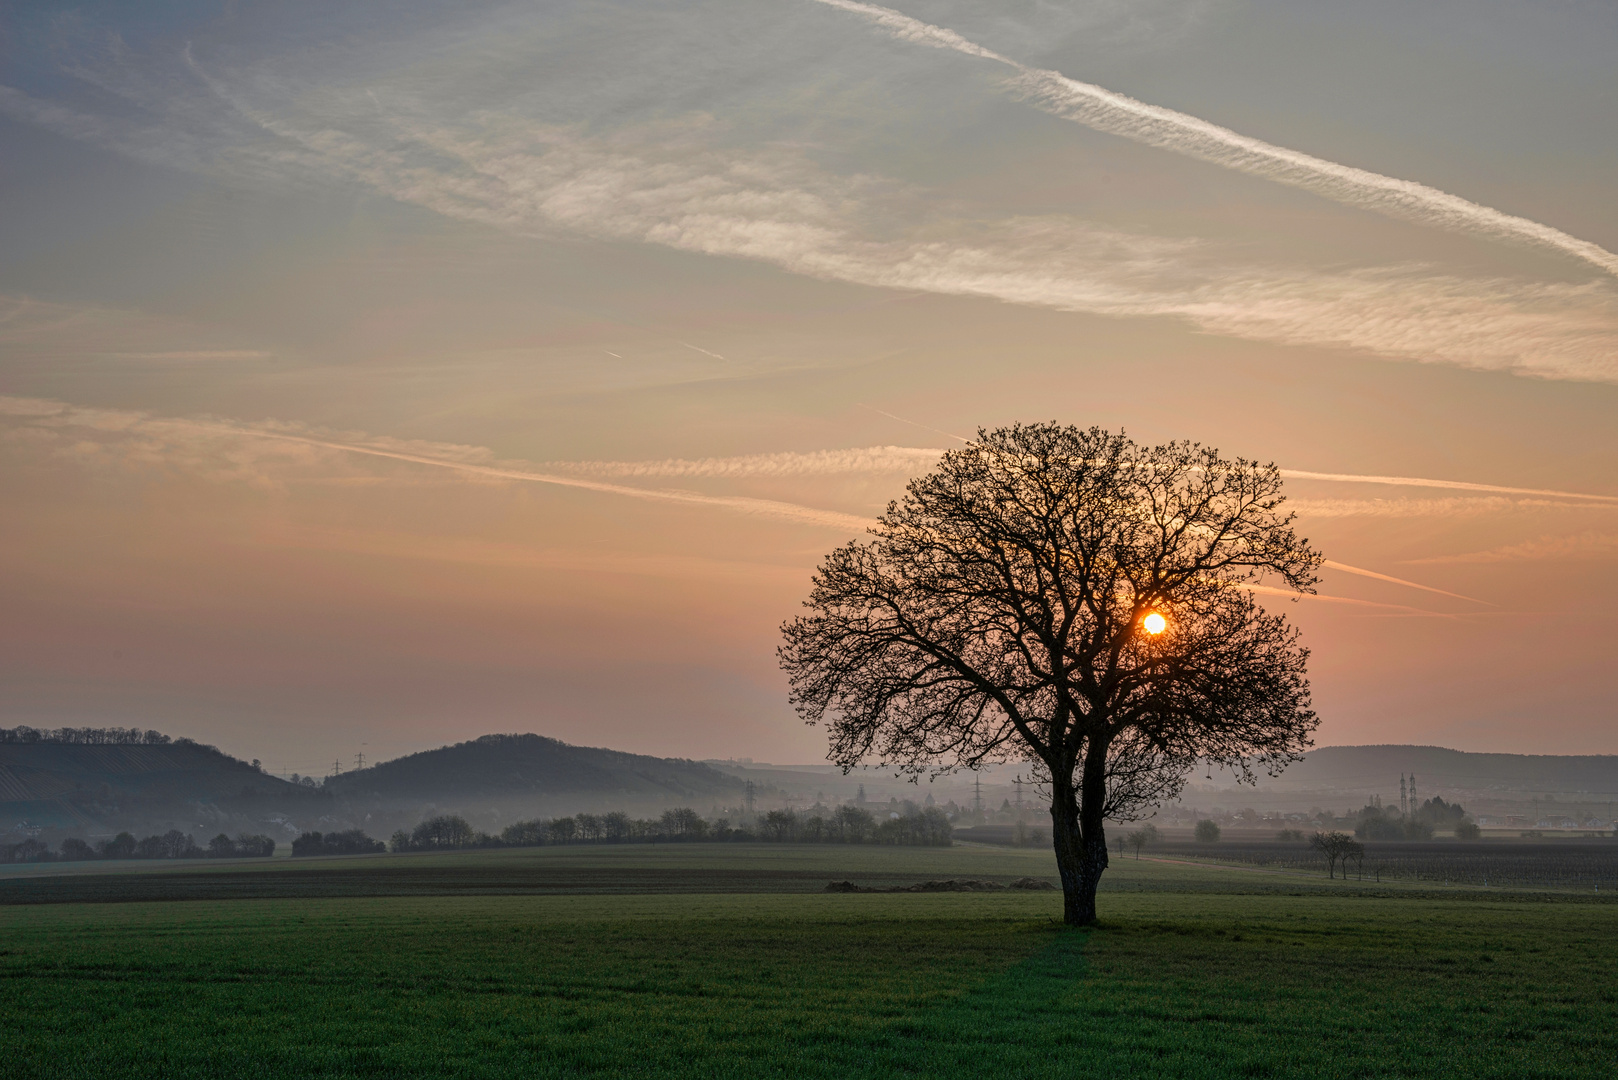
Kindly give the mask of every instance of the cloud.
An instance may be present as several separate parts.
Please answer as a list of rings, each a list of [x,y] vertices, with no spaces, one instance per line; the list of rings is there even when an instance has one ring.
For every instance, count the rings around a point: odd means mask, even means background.
[[[1317,602],[1383,610],[1401,615],[1452,619],[1458,617],[1452,614],[1432,611],[1411,606],[1385,603],[1318,593],[1296,593],[1287,589],[1248,583],[1240,586],[1244,590],[1262,595],[1279,596],[1293,600]]]
[[[259,537],[267,546],[363,554],[374,557],[452,563],[501,568],[694,579],[749,581],[772,578],[784,581],[802,581],[804,568],[758,562],[714,559],[669,554],[547,548],[460,537],[429,536],[383,531],[309,527],[288,527]]]
[[[1184,113],[1152,105],[1051,70],[1034,69],[982,47],[945,28],[933,26],[887,8],[846,0],[815,0],[820,3],[860,15],[900,40],[948,50],[1010,66],[1018,73],[1011,83],[1019,96],[1047,112],[1098,130],[1312,192],[1344,203],[1439,228],[1537,245],[1577,258],[1610,274],[1618,275],[1618,255],[1548,225],[1504,213],[1419,183],[1390,177],[1270,144]]]
[[[142,81],[124,70],[102,83],[134,102],[177,140],[176,162],[254,182],[345,179],[446,216],[533,238],[572,234],[663,246],[711,256],[759,260],[805,276],[877,287],[976,297],[1107,316],[1179,319],[1205,332],[1283,344],[1360,350],[1384,356],[1565,379],[1618,381],[1618,287],[1607,277],[1572,283],[1458,276],[1421,264],[1314,267],[1267,259],[1226,242],[1148,235],[1060,214],[973,217],[968,206],[932,190],[867,173],[834,174],[801,142],[749,140],[736,125],[696,111],[621,124],[536,122],[503,96],[492,106],[470,91],[458,98],[437,82],[390,82],[385,72],[362,87],[336,84],[314,64],[296,80],[263,66],[245,71],[217,70],[187,55],[180,75]],[[0,107],[70,135],[126,148],[116,124],[82,124],[44,104],[23,106],[17,93],[0,97]],[[912,39],[958,50],[957,36],[919,23]],[[889,12],[876,21],[890,28],[907,17]],[[852,5],[867,18],[888,10]]]
[[[99,440],[75,434],[52,442],[48,452],[76,463],[126,468],[179,467],[215,480],[241,480],[267,487],[287,481],[286,466],[308,468],[336,454],[378,458],[451,471],[472,480],[528,482],[597,492],[641,500],[709,507],[845,532],[862,532],[873,523],[870,518],[782,501],[606,483],[497,461],[487,448],[361,436],[352,441],[322,435],[300,425],[272,421],[249,424],[205,418],[166,419],[135,411],[92,409],[36,399],[0,398],[0,417],[13,418],[12,435],[19,429],[30,434],[61,432],[74,429],[100,436]]]
[[[942,450],[891,446],[704,459],[669,459],[635,462],[555,462],[543,467],[498,460],[488,448],[362,435],[333,436],[298,425],[270,420],[252,424],[208,418],[159,418],[141,412],[84,408],[42,399],[0,397],[0,435],[15,443],[17,435],[81,430],[59,440],[50,450],[78,464],[114,464],[124,467],[187,467],[215,480],[245,480],[267,486],[286,482],[288,467],[304,471],[345,456],[377,458],[447,471],[464,478],[481,481],[538,483],[635,499],[712,508],[851,533],[862,533],[875,523],[871,518],[784,501],[612,483],[585,477],[607,476],[621,479],[671,477],[732,480],[817,477],[860,474],[914,475],[935,464]],[[1327,561],[1327,568],[1474,603],[1488,602],[1340,562]],[[83,431],[100,435],[100,440],[85,438]]]
[[[866,473],[910,476],[927,471],[937,463],[943,450],[893,446],[878,446],[838,450],[775,453],[722,458],[649,460],[645,461],[585,461],[548,463],[547,468],[590,475],[624,477],[674,477],[744,479],[832,476]]]
[[[1485,601],[1377,572],[1328,559],[1323,561],[1323,567],[1432,593],[1470,602],[1495,606]]]
[[[1283,468],[1280,472],[1284,478],[1347,483],[1375,484],[1395,486],[1437,488],[1563,499],[1585,500],[1596,503],[1618,504],[1618,496],[1574,492],[1552,489],[1523,488],[1462,481],[1412,477],[1359,474],[1326,473]]]
[[[864,223],[889,205],[924,206],[928,195],[868,177],[830,177],[791,151],[720,151],[705,147],[702,122],[594,137],[572,128],[526,126],[473,133],[400,126],[383,149],[332,129],[308,133],[280,120],[266,128],[297,142],[296,160],[307,163],[316,155],[329,169],[436,212],[535,237],[566,230],[714,255],[765,261],[802,275],[880,287],[986,298],[1063,310],[1118,316],[1180,318],[1209,333],[1288,344],[1341,347],[1410,359],[1563,378],[1618,381],[1618,290],[1605,280],[1574,284],[1460,278],[1418,264],[1331,270],[1248,262],[1212,242],[1123,232],[1061,215],[955,223],[951,239],[937,239],[938,225],[907,235],[874,236]]]
[[[758,516],[849,531],[863,531],[872,523],[871,519],[779,501],[737,496],[719,496],[668,489],[650,489],[596,482],[502,466],[487,466],[383,449],[379,447],[336,442],[305,436],[262,430],[237,430],[239,434],[294,442],[327,449],[453,470],[485,478],[524,481],[601,492],[647,500],[718,507]]]
[[[1618,534],[1604,534],[1591,531],[1569,536],[1550,536],[1527,542],[1480,551],[1407,560],[1406,564],[1481,564],[1570,559],[1602,559],[1618,555]]]
[[[1495,496],[1434,499],[1304,499],[1288,497],[1287,509],[1309,518],[1372,517],[1395,518],[1437,518],[1532,512],[1547,510],[1612,510],[1618,507],[1606,502],[1541,499],[1509,498]]]
[[[11,353],[43,357],[94,358],[135,362],[229,362],[267,359],[275,354],[261,349],[242,348],[239,342],[223,342],[219,331],[170,318],[124,309],[86,304],[67,304],[14,295],[0,295],[0,347]]]
[[[167,418],[136,411],[88,408],[46,399],[0,396],[0,416],[44,430],[83,429],[150,440],[155,445],[192,446],[234,439],[261,438],[336,452],[386,457],[450,468],[492,479],[533,479],[580,488],[595,483],[584,478],[678,478],[728,480],[784,479],[864,475],[913,476],[931,469],[945,451],[938,448],[888,445],[691,459],[675,458],[618,461],[584,460],[531,463],[502,461],[487,447],[422,440],[409,440],[359,432],[319,432],[297,423],[273,420],[250,423],[209,418]],[[1618,497],[1550,489],[1533,489],[1419,477],[1315,472],[1282,468],[1283,477],[1329,482],[1511,493],[1519,497],[1490,496],[1437,499],[1288,499],[1287,507],[1309,516],[1421,517],[1465,515],[1548,509],[1603,509],[1618,505]],[[597,489],[638,493],[643,497],[667,497],[685,501],[706,498],[695,493],[648,494],[650,489],[596,484]]]

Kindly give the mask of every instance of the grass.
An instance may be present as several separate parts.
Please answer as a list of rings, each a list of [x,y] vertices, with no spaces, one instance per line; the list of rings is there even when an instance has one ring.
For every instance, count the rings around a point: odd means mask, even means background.
[[[1618,1057],[1618,905],[1570,894],[1366,889],[1308,878],[1129,860],[1113,863],[1099,928],[1076,932],[1059,927],[1060,894],[829,894],[809,891],[833,877],[894,884],[925,877],[1049,874],[1048,854],[962,847],[939,850],[690,846],[332,860],[213,874],[259,882],[262,898],[130,901],[105,888],[94,903],[32,902],[0,909],[0,1055],[7,1077],[951,1077],[1554,1077],[1609,1076]],[[278,874],[333,874],[348,888],[394,888],[408,874],[412,895],[293,895]],[[169,874],[56,875],[49,880],[123,879],[137,895]],[[452,893],[469,876],[483,893]],[[425,894],[435,876],[448,895]]]

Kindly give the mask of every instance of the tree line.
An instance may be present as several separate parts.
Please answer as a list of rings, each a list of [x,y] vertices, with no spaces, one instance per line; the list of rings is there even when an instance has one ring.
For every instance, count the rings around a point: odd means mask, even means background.
[[[1459,839],[1477,839],[1480,834],[1478,826],[1468,818],[1462,806],[1457,803],[1448,803],[1440,797],[1429,798],[1407,816],[1394,807],[1368,805],[1360,811],[1353,835],[1363,840],[1405,840],[1422,841],[1432,839],[1435,829],[1449,829]]]
[[[112,727],[106,728],[80,728],[66,727],[51,729],[36,729],[25,725],[10,729],[0,728],[0,743],[55,743],[79,745],[167,745],[174,741],[170,737],[154,730]]]
[[[881,820],[863,807],[848,805],[825,811],[771,810],[749,823],[734,825],[724,817],[711,822],[691,808],[670,809],[657,818],[633,818],[620,810],[600,815],[585,813],[551,819],[535,819],[513,823],[497,835],[481,832],[456,815],[442,815],[424,821],[411,832],[397,831],[388,845],[395,852],[487,847],[522,847],[576,844],[645,842],[697,842],[866,843],[923,846],[950,846],[952,828],[944,812],[935,807],[913,808]]]
[[[358,829],[326,833],[316,832],[305,832],[292,842],[292,855],[296,857],[319,855],[342,855],[380,853],[386,850],[386,845]]]
[[[93,844],[74,836],[62,840],[59,850],[53,851],[48,843],[31,838],[14,845],[0,845],[0,863],[20,863],[117,859],[161,859],[266,857],[273,856],[276,844],[273,838],[261,835],[240,834],[234,839],[223,833],[216,835],[204,849],[189,835],[177,829],[139,839],[127,831]]]

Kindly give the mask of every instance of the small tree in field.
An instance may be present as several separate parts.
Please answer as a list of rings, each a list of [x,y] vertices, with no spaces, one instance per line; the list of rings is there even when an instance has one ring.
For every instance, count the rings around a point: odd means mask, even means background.
[[[1297,631],[1256,604],[1251,587],[1270,576],[1288,591],[1310,591],[1321,557],[1293,532],[1281,506],[1279,470],[1182,442],[1144,448],[1121,434],[1046,424],[979,432],[978,441],[945,454],[934,472],[910,482],[904,500],[891,504],[866,539],[828,554],[815,576],[806,614],[785,624],[780,657],[802,717],[830,723],[830,759],[846,770],[869,758],[915,776],[986,763],[1025,759],[1050,792],[1053,838],[1069,924],[1093,922],[1097,884],[1109,861],[1103,820],[1134,820],[1148,807],[1176,796],[1199,760],[1226,765],[1251,782],[1255,765],[1275,772],[1302,753],[1315,724]]]
[[[1221,830],[1218,824],[1211,820],[1204,819],[1197,822],[1194,827],[1194,837],[1197,842],[1204,843],[1214,843],[1220,840]]]
[[[1341,862],[1347,879],[1347,865],[1350,859],[1363,859],[1364,847],[1350,835],[1337,831],[1330,832],[1316,832],[1310,839],[1311,847],[1320,852],[1328,859],[1329,877],[1334,877],[1336,865]]]

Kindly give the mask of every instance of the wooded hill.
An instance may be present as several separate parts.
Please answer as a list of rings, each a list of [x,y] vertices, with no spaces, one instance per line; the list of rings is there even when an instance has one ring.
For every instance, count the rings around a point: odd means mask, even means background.
[[[740,803],[746,781],[702,763],[575,746],[532,734],[494,735],[407,756],[327,779],[319,788],[289,783],[208,746],[149,733],[104,729],[0,730],[0,834],[25,825],[48,836],[98,836],[124,830],[145,834],[174,828],[205,837],[221,831],[266,833],[285,841],[302,830],[362,827],[375,831],[411,826],[435,812],[449,811],[472,816],[482,828],[538,813],[570,813],[583,809],[660,809],[668,806]]]
[[[0,833],[26,825],[53,833],[93,836],[126,830],[143,834],[171,829],[210,835],[223,831],[288,832],[278,823],[318,818],[331,804],[331,798],[318,790],[292,784],[218,750],[186,739],[170,740],[152,733],[152,741],[62,741],[53,733],[10,728],[0,740]],[[68,729],[78,736],[96,729]],[[35,737],[16,739],[18,730]]]
[[[527,797],[585,796],[591,802],[628,803],[701,800],[737,796],[746,782],[700,762],[655,757],[597,748],[575,746],[534,734],[496,734],[395,759],[328,779],[324,789],[352,802],[411,800],[441,802],[458,800]]]

